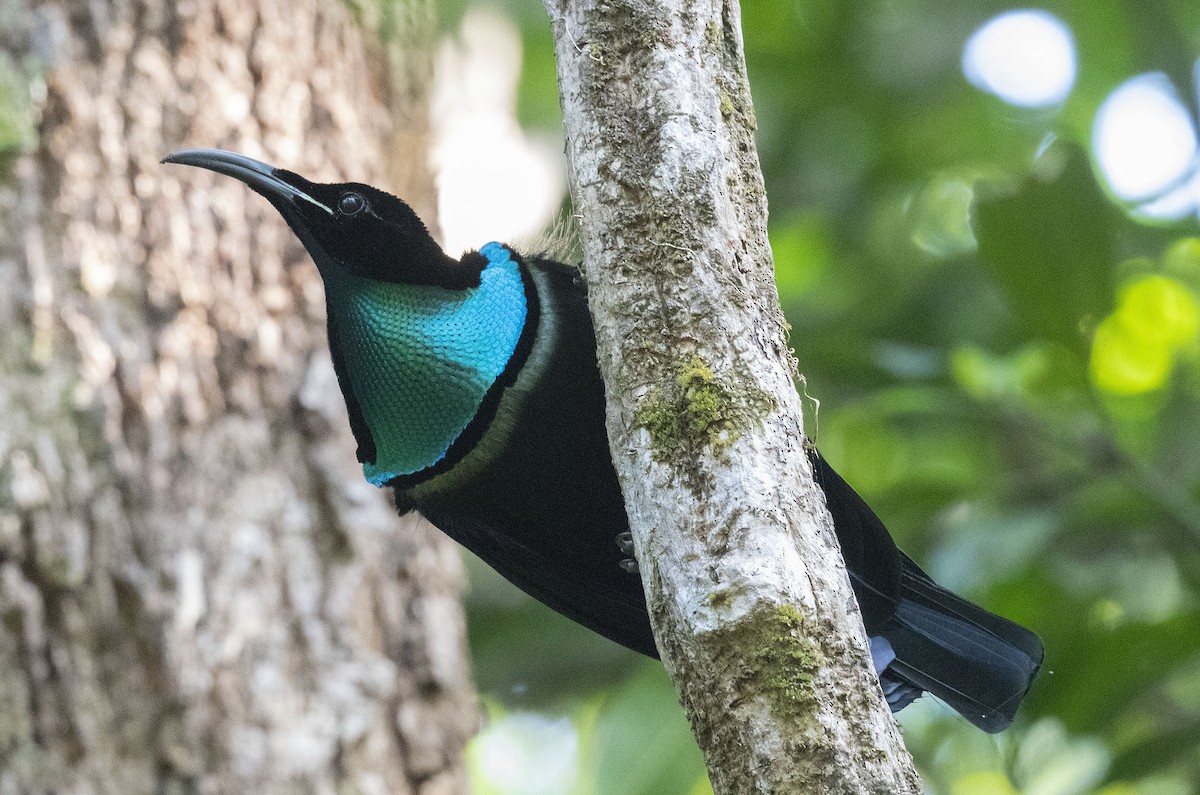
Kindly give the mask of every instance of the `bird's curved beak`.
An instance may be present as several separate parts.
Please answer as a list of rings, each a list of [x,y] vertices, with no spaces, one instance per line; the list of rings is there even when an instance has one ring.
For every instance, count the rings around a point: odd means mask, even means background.
[[[244,155],[224,150],[210,149],[190,149],[174,152],[163,158],[160,162],[188,165],[203,168],[237,179],[276,205],[282,201],[289,201],[301,208],[305,202],[333,216],[334,211],[301,189],[284,180],[280,175],[291,174]]]

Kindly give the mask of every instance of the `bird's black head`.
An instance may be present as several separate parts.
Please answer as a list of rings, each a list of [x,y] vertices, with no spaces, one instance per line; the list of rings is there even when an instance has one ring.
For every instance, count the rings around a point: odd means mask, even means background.
[[[236,178],[270,201],[288,222],[323,272],[328,268],[341,268],[363,278],[409,284],[428,284],[459,290],[478,285],[484,258],[468,255],[461,263],[446,255],[413,210],[405,202],[383,191],[360,183],[321,184],[311,182],[296,174],[235,153],[219,150],[184,150],[167,155],[162,162],[197,166]]]

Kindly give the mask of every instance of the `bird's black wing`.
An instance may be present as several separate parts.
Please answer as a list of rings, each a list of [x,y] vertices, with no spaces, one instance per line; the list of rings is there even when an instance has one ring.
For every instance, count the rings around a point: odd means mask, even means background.
[[[889,621],[895,612],[899,596],[902,566],[901,554],[881,520],[865,502],[825,460],[814,448],[807,452],[814,469],[814,479],[824,492],[828,508],[833,518],[836,533],[868,634],[875,635]]]
[[[658,656],[646,607],[640,578],[619,568],[614,560],[566,560],[527,546],[512,529],[516,520],[512,515],[494,517],[495,523],[468,511],[429,509],[423,512],[434,525],[479,556],[504,577],[527,593],[563,615],[626,647],[651,657]],[[552,531],[570,533],[582,528],[560,528]]]

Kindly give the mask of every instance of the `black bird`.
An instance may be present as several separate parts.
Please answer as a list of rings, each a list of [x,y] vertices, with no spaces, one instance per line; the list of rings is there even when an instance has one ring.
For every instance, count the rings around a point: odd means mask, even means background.
[[[445,254],[408,204],[363,183],[319,184],[239,154],[217,150],[186,150],[169,155],[164,162],[198,166],[239,179],[274,205],[309,251],[325,283],[330,350],[366,478],[377,486],[392,486],[400,513],[415,509],[528,593],[577,622],[635,651],[658,657],[636,563],[632,560],[627,517],[606,439],[604,395],[584,286],[577,268],[491,242],[456,259]],[[893,711],[928,690],[989,733],[1006,729],[1040,666],[1044,652],[1038,636],[941,588],[895,546],[881,520],[815,450],[809,454],[825,496],[870,639],[876,670]]]

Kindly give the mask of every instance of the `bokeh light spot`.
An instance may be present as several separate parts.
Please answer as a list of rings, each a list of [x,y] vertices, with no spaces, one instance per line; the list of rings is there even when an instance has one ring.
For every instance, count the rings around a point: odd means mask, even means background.
[[[967,41],[963,54],[963,73],[972,84],[1011,104],[1023,107],[1044,107],[1057,104],[1065,99],[1074,85],[1077,69],[1074,41],[1068,27],[1055,16],[1041,10],[1015,10],[998,15],[982,25]]]
[[[1140,336],[1160,340],[1170,347],[1181,346],[1195,339],[1200,327],[1200,314],[1195,297],[1187,287],[1175,280],[1164,276],[1152,275],[1137,280],[1123,291],[1118,313],[1123,323],[1135,329]]]
[[[474,9],[465,14],[458,38],[444,41],[437,60],[430,111],[433,140],[431,154],[438,194],[438,213],[443,246],[452,256],[492,240],[515,242],[533,239],[557,213],[566,191],[566,174],[560,139],[540,137],[522,129],[515,114],[523,48],[519,32],[511,20],[490,11]]]
[[[913,243],[934,257],[945,258],[957,256],[973,251],[977,245],[971,226],[971,210],[974,199],[974,190],[966,180],[954,178],[934,179],[916,198],[914,209],[915,221],[912,236]]]
[[[513,713],[500,716],[470,742],[467,754],[473,776],[474,791],[494,795],[558,795],[571,790],[577,777],[579,757],[578,734],[567,718],[551,718],[534,713]]]
[[[1175,355],[1182,347],[1194,344],[1200,328],[1200,307],[1191,291],[1176,280],[1161,275],[1148,275],[1122,289],[1116,310],[1100,324],[1093,339],[1090,368],[1093,381],[1100,389],[1117,395],[1134,395],[1158,389],[1165,385],[1173,369]]]
[[[1171,371],[1170,351],[1167,346],[1146,341],[1138,336],[1133,330],[1123,325],[1118,317],[1108,317],[1098,327],[1093,341],[1091,361],[1091,372],[1094,383],[1100,388],[1110,393],[1130,395],[1151,391],[1162,387]]]
[[[1005,774],[999,771],[979,771],[970,773],[954,782],[952,795],[1020,795],[1014,787]]]
[[[1197,150],[1197,136],[1190,115],[1167,77],[1159,72],[1137,76],[1121,84],[1105,100],[1098,111],[1093,124],[1093,145],[1100,168],[1114,193],[1124,200],[1138,200],[1155,196],[1186,177],[1194,167]],[[1193,201],[1184,210],[1195,206]]]

